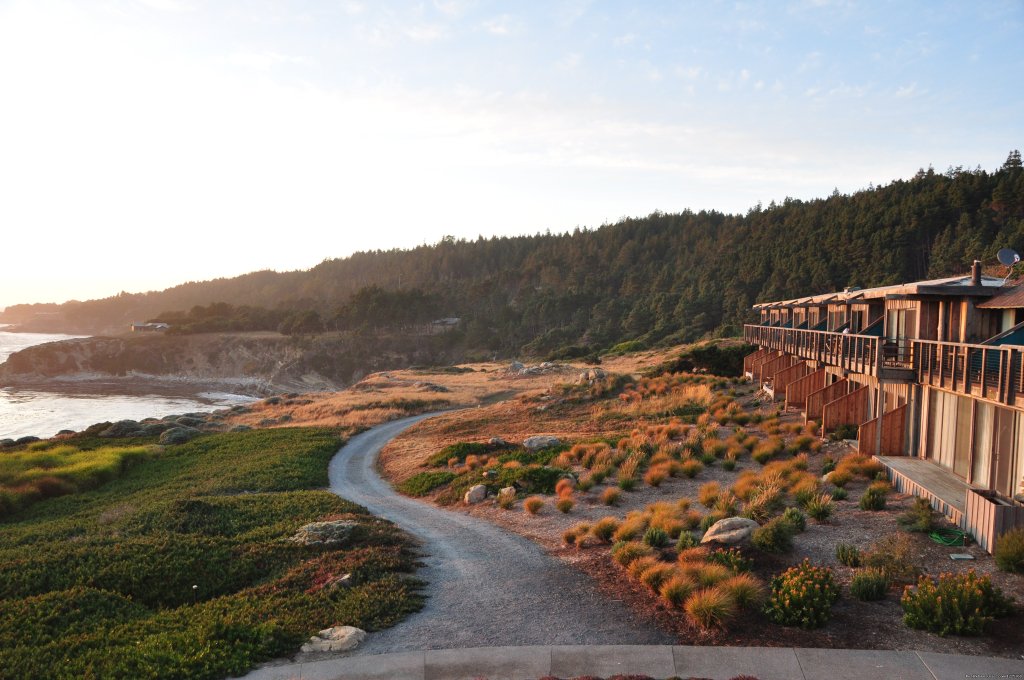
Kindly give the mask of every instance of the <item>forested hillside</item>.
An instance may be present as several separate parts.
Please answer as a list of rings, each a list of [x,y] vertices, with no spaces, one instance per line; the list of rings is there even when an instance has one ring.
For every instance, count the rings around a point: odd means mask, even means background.
[[[712,212],[659,213],[573,233],[441,242],[408,250],[368,252],[326,261],[310,270],[281,273],[263,271],[231,279],[186,284],[164,291],[55,306],[10,307],[0,321],[46,323],[52,329],[85,332],[121,327],[131,320],[162,318],[191,331],[278,329],[298,333],[332,330],[372,331],[374,327],[420,327],[434,317],[457,317],[462,320],[448,335],[451,346],[507,353],[521,351],[538,355],[587,352],[637,338],[646,344],[736,333],[754,302],[828,291],[850,285],[871,286],[964,272],[974,258],[992,262],[999,247],[1024,248],[1024,177],[1019,152],[1013,152],[998,171],[951,169],[944,173],[921,170],[911,179],[809,201],[786,199],[736,216]]]

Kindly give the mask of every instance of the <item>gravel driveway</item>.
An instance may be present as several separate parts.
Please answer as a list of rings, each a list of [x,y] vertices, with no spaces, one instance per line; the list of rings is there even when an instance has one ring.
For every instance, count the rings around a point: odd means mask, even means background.
[[[673,644],[675,638],[637,620],[621,602],[603,598],[588,577],[543,552],[537,545],[484,521],[399,495],[374,471],[377,454],[393,437],[430,414],[387,423],[353,437],[329,463],[330,490],[397,524],[421,541],[425,565],[416,575],[427,582],[425,609],[390,629],[370,634],[356,654],[486,646],[598,644]]]

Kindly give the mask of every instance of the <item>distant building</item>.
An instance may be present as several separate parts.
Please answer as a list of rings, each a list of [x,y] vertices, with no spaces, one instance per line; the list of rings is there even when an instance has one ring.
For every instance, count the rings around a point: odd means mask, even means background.
[[[991,552],[999,535],[1024,521],[1022,486],[1024,479],[1024,286],[1004,286],[1003,279],[983,276],[977,261],[970,275],[867,289],[859,289],[754,305],[761,322],[744,327],[745,340],[760,348],[744,360],[745,375],[764,387],[769,397],[804,413],[806,421],[818,423],[822,437],[841,429],[856,430],[859,452],[878,457],[896,488],[925,498]]]
[[[158,322],[142,323],[132,322],[130,325],[131,332],[161,332],[166,331],[170,328],[169,324]]]

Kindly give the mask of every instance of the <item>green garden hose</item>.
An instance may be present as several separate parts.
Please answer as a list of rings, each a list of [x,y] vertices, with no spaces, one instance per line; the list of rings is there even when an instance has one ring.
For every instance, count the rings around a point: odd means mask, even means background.
[[[930,538],[937,543],[948,547],[961,546],[966,546],[966,534],[963,530],[948,528],[934,530],[929,534]]]

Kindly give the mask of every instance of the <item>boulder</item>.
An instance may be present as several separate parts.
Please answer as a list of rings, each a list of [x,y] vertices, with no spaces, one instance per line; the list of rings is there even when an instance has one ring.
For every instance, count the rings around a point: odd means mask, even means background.
[[[487,442],[492,446],[501,447],[505,447],[509,446],[509,442],[504,439],[500,437],[493,437]]]
[[[605,371],[599,368],[592,368],[581,372],[577,379],[576,384],[581,385],[589,385],[600,380],[604,379],[606,375]]]
[[[522,445],[527,449],[533,451],[556,446],[561,442],[557,437],[549,435],[539,435],[530,437],[524,440]]]
[[[739,517],[731,517],[720,520],[711,526],[704,535],[701,541],[702,544],[712,542],[728,545],[734,545],[749,541],[751,534],[760,526],[755,520]]]
[[[6,448],[13,447],[16,443],[14,439],[9,438],[0,439],[0,447]]]
[[[171,424],[160,422],[153,422],[143,425],[140,431],[141,435],[146,436],[157,436],[172,428]]]
[[[504,487],[504,488],[500,489],[498,495],[503,496],[507,495],[514,496],[517,494],[517,490],[515,486]]]
[[[305,545],[339,545],[348,541],[352,533],[358,526],[357,522],[350,520],[335,520],[310,523],[303,526],[288,540]]]
[[[99,433],[98,437],[109,438],[118,438],[142,435],[143,426],[133,420],[121,420],[113,424]]]
[[[483,501],[487,495],[487,486],[480,484],[472,487],[465,493],[464,502],[468,505],[475,504]]]
[[[205,424],[205,418],[200,418],[190,415],[185,415],[175,419],[177,424],[187,427],[197,428]]]
[[[361,629],[350,626],[337,626],[320,631],[301,647],[301,652],[332,652],[347,651],[355,648],[366,638],[366,632]]]
[[[173,427],[163,432],[160,436],[157,443],[167,445],[181,444],[189,441],[200,434],[200,430],[190,427],[181,426]]]
[[[21,446],[40,441],[40,438],[36,436],[24,436],[15,440],[14,445]]]
[[[234,426],[230,428],[229,432],[242,432],[251,431],[253,427],[244,424],[240,424]]]

